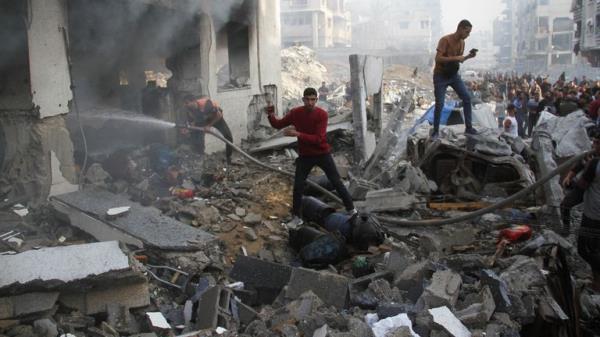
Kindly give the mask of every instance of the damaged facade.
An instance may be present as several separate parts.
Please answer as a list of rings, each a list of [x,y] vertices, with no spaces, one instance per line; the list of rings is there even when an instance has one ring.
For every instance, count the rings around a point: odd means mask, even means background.
[[[86,118],[99,118],[103,115],[125,110],[142,112],[174,122],[185,118],[180,102],[185,94],[208,95],[220,102],[238,143],[247,136],[248,107],[254,96],[262,93],[265,86],[280,86],[279,17],[268,13],[279,13],[278,2],[274,5],[268,1],[222,1],[217,4],[209,1],[54,1],[6,1],[2,3],[2,40],[6,42],[0,54],[2,78],[0,94],[0,163],[3,195],[32,197],[41,203],[51,192],[75,190],[77,170],[82,164],[84,148],[78,124],[81,120],[86,128]],[[150,80],[157,80],[157,74],[171,74],[158,90],[150,104],[143,105],[143,91]],[[102,150],[115,145],[110,142],[111,137],[131,131],[117,125],[102,130],[103,141],[94,149],[93,139],[89,151]],[[208,141],[208,150],[217,148],[217,143]],[[171,141],[174,135],[162,135]]]

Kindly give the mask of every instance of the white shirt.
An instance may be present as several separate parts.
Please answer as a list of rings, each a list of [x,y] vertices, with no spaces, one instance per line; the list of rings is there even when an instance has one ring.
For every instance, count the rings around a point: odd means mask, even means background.
[[[518,132],[517,121],[515,117],[507,115],[505,118],[505,122],[507,120],[511,120],[511,124],[509,128],[504,127],[504,131],[512,136],[517,137],[518,137]]]

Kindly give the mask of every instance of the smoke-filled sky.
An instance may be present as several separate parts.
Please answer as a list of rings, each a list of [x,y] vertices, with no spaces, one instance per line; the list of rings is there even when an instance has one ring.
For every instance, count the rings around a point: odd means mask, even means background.
[[[505,5],[501,3],[501,0],[441,0],[442,12],[442,20],[443,34],[447,34],[455,31],[458,22],[463,19],[468,19],[474,26],[473,30],[492,30],[493,22],[496,17],[500,15]]]

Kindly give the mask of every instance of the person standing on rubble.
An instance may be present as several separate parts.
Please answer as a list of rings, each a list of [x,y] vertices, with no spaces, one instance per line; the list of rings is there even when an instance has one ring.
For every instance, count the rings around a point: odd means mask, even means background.
[[[216,128],[228,141],[233,142],[232,134],[228,126],[223,117],[223,112],[218,103],[207,96],[202,96],[198,100],[192,95],[186,95],[184,98],[184,104],[187,109],[188,123],[194,126],[199,127],[208,132],[212,126]],[[205,147],[205,132],[192,130],[191,135],[192,141],[200,155],[204,155]],[[231,159],[233,152],[233,148],[227,144],[226,147],[226,160],[228,165],[231,164]]]
[[[322,84],[320,88],[318,89],[319,97],[319,101],[327,101],[327,100],[330,90],[326,84],[326,82],[322,82]]]
[[[587,163],[582,175],[577,182],[578,187],[584,191],[583,198],[583,202],[584,206],[580,229],[578,235],[577,245],[579,254],[591,267],[593,275],[593,279],[591,288],[600,293],[600,133],[597,127],[592,137],[595,157]]]
[[[330,151],[331,147],[327,142],[326,133],[328,118],[327,112],[316,106],[317,100],[317,91],[311,87],[304,89],[303,98],[304,105],[290,110],[281,120],[274,115],[274,106],[270,105],[266,110],[270,124],[277,129],[286,128],[283,135],[291,137],[297,137],[298,143],[299,156],[296,160],[296,165],[293,192],[292,219],[288,224],[288,228],[295,228],[303,223],[301,216],[302,207],[301,203],[307,177],[313,167],[317,166],[323,170],[341,198],[347,211],[352,215],[357,213],[350,195],[342,181]]]
[[[461,20],[458,25],[456,32],[442,37],[438,42],[433,79],[435,100],[434,121],[434,125],[432,135],[432,139],[438,138],[441,115],[444,104],[446,91],[448,86],[452,87],[463,103],[465,127],[465,134],[476,134],[477,132],[472,126],[472,109],[470,96],[458,72],[461,63],[476,56],[477,50],[473,49],[466,55],[464,55],[465,39],[469,37],[473,25],[467,20]]]

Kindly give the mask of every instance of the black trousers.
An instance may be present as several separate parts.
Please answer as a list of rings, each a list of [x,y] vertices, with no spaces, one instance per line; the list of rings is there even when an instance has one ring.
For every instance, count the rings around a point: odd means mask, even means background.
[[[302,204],[302,198],[305,187],[307,177],[311,170],[316,166],[321,168],[343,201],[346,210],[351,210],[355,208],[351,197],[348,191],[342,182],[334,161],[332,155],[328,153],[328,154],[313,156],[301,156],[296,159],[296,166],[293,190],[293,199],[292,214],[294,215],[301,216]]]
[[[539,118],[540,113],[535,113],[529,112],[528,121],[528,131],[527,133],[529,137],[531,137],[533,128],[537,122],[537,121]]]
[[[203,132],[192,130],[191,135],[193,144],[197,152],[202,155],[205,153],[205,133]],[[212,126],[219,131],[223,136],[223,137],[231,142],[233,142],[232,134],[227,124],[223,118],[222,118]],[[226,154],[227,162],[231,164],[231,157],[233,153],[233,149],[230,145],[226,145]]]
[[[581,257],[589,264],[594,273],[600,273],[600,221],[589,218],[583,214],[577,242],[578,252]]]
[[[560,205],[562,220],[563,224],[567,230],[569,229],[571,221],[571,209],[579,204],[583,202],[584,190],[576,186],[568,190]]]

